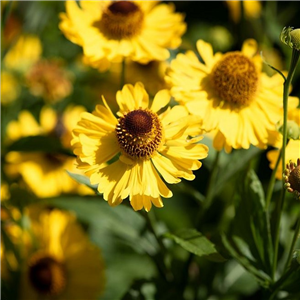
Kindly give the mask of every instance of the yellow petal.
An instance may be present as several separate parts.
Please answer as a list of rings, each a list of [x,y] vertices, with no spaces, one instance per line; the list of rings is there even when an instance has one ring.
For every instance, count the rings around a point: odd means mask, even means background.
[[[241,50],[244,55],[250,58],[251,58],[256,54],[257,50],[257,42],[253,39],[246,39],[248,40],[244,41],[242,48],[242,50]]]
[[[170,94],[168,90],[160,90],[155,96],[153,100],[153,101],[152,105],[150,109],[154,112],[158,112],[161,108],[165,107],[170,101]]]

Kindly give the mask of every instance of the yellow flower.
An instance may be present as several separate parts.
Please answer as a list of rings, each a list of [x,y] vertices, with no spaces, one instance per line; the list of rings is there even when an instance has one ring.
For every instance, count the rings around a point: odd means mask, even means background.
[[[186,29],[186,25],[183,21],[184,16],[178,13],[174,13],[174,4],[161,4],[157,5],[157,1],[80,1],[80,6],[74,1],[66,1],[66,13],[60,13],[61,22],[59,26],[63,33],[74,43],[83,47],[84,54],[90,62],[96,67],[104,69],[108,67],[110,62],[120,62],[125,56],[135,61],[145,64],[152,60],[166,60],[169,56],[168,48],[174,49],[180,45],[182,35]]]
[[[36,62],[40,58],[42,51],[42,46],[39,38],[33,35],[22,35],[4,57],[3,64],[7,69],[14,70],[21,72],[26,72],[30,66]]]
[[[79,184],[75,181],[67,174],[66,169],[73,173],[79,173],[75,166],[75,158],[65,155],[56,153],[30,152],[23,153],[21,152],[9,152],[6,156],[6,163],[5,170],[9,176],[14,177],[21,175],[28,187],[40,198],[57,196],[63,193],[78,193],[83,195],[94,194],[93,190],[83,185]],[[72,138],[71,131],[79,119],[80,114],[86,110],[83,106],[71,106],[67,107],[63,114],[60,116],[51,108],[46,106],[42,108],[40,115],[40,125],[35,119],[29,111],[22,111],[19,115],[18,120],[10,122],[7,127],[7,138],[11,141],[17,140],[22,137],[37,135],[41,135],[59,138],[65,148],[71,148],[70,142]]]
[[[200,168],[202,163],[197,160],[207,157],[208,148],[204,145],[197,143],[202,137],[196,136],[201,133],[200,128],[200,123],[197,117],[189,116],[185,108],[181,106],[176,106],[160,114],[160,110],[167,106],[170,100],[170,96],[168,90],[161,90],[155,96],[151,105],[149,107],[149,97],[141,83],[136,83],[135,86],[128,84],[124,86],[122,90],[117,92],[116,96],[119,107],[118,120],[112,113],[104,98],[103,99],[105,106],[97,105],[93,113],[83,113],[77,127],[74,131],[74,139],[72,143],[75,148],[74,152],[78,157],[79,167],[84,168],[92,184],[98,184],[98,191],[103,194],[104,198],[112,206],[116,206],[128,197],[134,210],[139,210],[144,207],[146,211],[150,210],[153,203],[157,207],[163,207],[161,196],[167,198],[171,197],[172,193],[162,179],[171,184],[180,182],[180,177],[192,181],[195,177],[192,171]]]
[[[287,145],[285,155],[285,163],[288,164],[290,160],[291,161],[295,162],[299,158],[300,148],[300,140],[290,140]],[[274,169],[279,154],[279,150],[275,149],[267,152],[267,157],[270,163],[270,169]],[[282,175],[283,173],[282,168],[282,164],[281,160],[280,160],[276,173],[276,178],[280,180],[282,179]]]
[[[246,19],[255,19],[260,17],[262,8],[260,1],[225,1],[228,6],[229,12],[232,20],[236,23],[240,22],[241,16],[241,2],[243,2],[244,14]]]
[[[89,299],[98,299],[99,295],[103,292],[105,283],[104,276],[104,265],[100,250],[91,244],[73,215],[55,209],[50,212],[44,211],[37,215],[38,219],[32,219],[32,229],[37,245],[24,260],[24,267],[21,274],[20,299],[29,300],[48,299],[63,300],[70,299],[74,300]]]
[[[10,73],[6,71],[1,71],[1,104],[5,105],[10,103],[14,101],[19,96],[20,92],[20,87],[16,78]]]
[[[296,162],[300,155],[300,140],[296,140],[290,139],[286,147],[285,158],[285,165],[289,163],[290,161],[295,162]],[[277,158],[278,160],[279,151],[278,149],[274,149],[267,152],[267,157],[270,163],[270,169],[274,169],[276,164]],[[300,109],[293,109],[295,110],[290,110],[288,116],[288,120],[292,120],[293,121],[300,126]],[[280,180],[282,179],[283,170],[282,169],[282,160],[280,160],[276,173],[276,178]],[[278,131],[276,135],[277,139],[277,143],[274,143],[274,147],[281,148],[282,144],[282,136]]]
[[[75,166],[75,158],[73,157],[62,154],[39,152],[17,152],[13,151],[8,153],[6,156],[6,163],[5,170],[9,176],[14,177],[19,174],[30,189],[40,198],[51,197],[57,196],[64,193],[94,194],[90,188],[79,184],[68,175],[67,170],[73,173],[79,173]]]
[[[172,85],[171,92],[175,99],[187,108],[191,114],[199,115],[203,120],[203,126],[206,131],[215,130],[214,146],[218,151],[224,147],[228,153],[233,149],[249,148],[250,144],[263,148],[267,145],[270,131],[274,130],[276,124],[281,118],[283,80],[279,73],[269,78],[265,73],[261,72],[262,62],[260,57],[257,53],[257,43],[251,39],[245,41],[241,51],[229,52],[225,54],[218,53],[214,55],[211,45],[201,40],[197,41],[197,49],[204,62],[200,62],[195,54],[191,50],[184,54],[178,54],[175,60],[171,61],[171,67],[167,74],[166,80]],[[298,97],[289,97],[289,106],[295,108],[298,104]]]
[[[69,105],[65,110],[61,116],[55,110],[48,106],[44,106],[41,110],[40,114],[39,123],[29,111],[25,110],[20,112],[17,120],[13,120],[7,125],[6,132],[7,137],[10,141],[14,141],[26,136],[45,135],[53,136],[57,137],[61,140],[62,144],[66,149],[71,147],[70,143],[72,138],[71,133],[72,130],[77,123],[79,119],[82,112],[87,110],[82,106],[76,105]]]
[[[71,73],[67,72],[60,64],[58,61],[52,60],[40,60],[33,65],[26,74],[25,78],[26,84],[33,95],[42,97],[47,102],[54,103],[63,99],[70,95],[73,89],[71,81],[72,78]]]

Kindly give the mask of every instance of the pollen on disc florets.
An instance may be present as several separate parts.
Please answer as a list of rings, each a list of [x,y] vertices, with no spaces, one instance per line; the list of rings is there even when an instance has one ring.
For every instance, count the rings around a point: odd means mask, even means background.
[[[293,193],[297,196],[300,201],[300,160],[298,157],[297,162],[297,164],[296,164],[292,162],[288,163],[284,172],[285,186],[288,192]]]
[[[54,296],[62,293],[66,285],[66,271],[63,263],[59,261],[55,258],[50,255],[48,255],[37,253],[30,258],[29,265],[29,269],[28,274],[29,280],[32,286],[41,294],[46,295],[50,295]]]
[[[142,28],[143,18],[144,20],[144,15],[142,11],[139,6],[132,1],[113,1],[103,12],[101,20],[96,24],[100,29],[103,34],[108,38],[117,40],[130,38],[138,34]]]
[[[140,109],[129,112],[125,115],[119,119],[119,122],[116,127],[116,131],[118,142],[122,150],[128,155],[132,158],[137,159],[145,159],[150,158],[153,154],[159,147],[162,141],[163,136],[162,129],[162,125],[156,113],[154,113],[147,109]]]
[[[235,104],[239,106],[249,105],[250,104],[257,89],[258,81],[258,74],[255,66],[253,62],[247,57],[240,52],[229,52],[222,57],[216,64],[213,69],[211,76],[212,84],[216,92],[222,100],[224,100],[232,104]]]

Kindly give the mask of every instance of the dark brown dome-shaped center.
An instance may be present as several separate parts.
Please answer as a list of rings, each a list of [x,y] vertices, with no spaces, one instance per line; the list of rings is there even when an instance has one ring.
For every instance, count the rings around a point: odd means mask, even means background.
[[[249,105],[253,99],[257,89],[258,83],[258,76],[255,65],[252,60],[240,52],[230,52],[226,54],[217,62],[212,71],[212,76],[211,78],[213,87],[221,99],[232,104],[239,105],[237,106]]]
[[[122,14],[124,15],[129,14],[138,10],[138,6],[134,3],[130,1],[116,1],[112,3],[108,8],[113,14]]]
[[[151,115],[145,111],[140,109],[141,110],[137,110],[129,112],[126,116],[124,121],[124,125],[126,129],[129,133],[133,135],[137,135],[149,133],[152,129],[152,124],[153,124]]]
[[[41,257],[33,257],[29,265],[29,278],[30,282],[35,289],[41,294],[48,295],[57,295],[61,293],[64,289],[66,284],[66,276],[64,267],[62,263],[58,261],[54,258],[50,256],[45,256]]]
[[[150,158],[153,154],[159,147],[162,141],[163,135],[162,129],[162,125],[156,113],[154,113],[147,109],[137,109],[139,110],[134,110],[128,113],[123,117],[119,119],[119,123],[116,127],[116,132],[119,145],[122,150],[133,159],[146,159]]]
[[[108,39],[120,40],[123,39],[130,39],[138,35],[142,29],[143,26],[144,14],[139,5],[131,1],[113,1],[110,5],[103,10],[102,16],[100,20],[94,23],[94,26],[98,27],[102,34]]]

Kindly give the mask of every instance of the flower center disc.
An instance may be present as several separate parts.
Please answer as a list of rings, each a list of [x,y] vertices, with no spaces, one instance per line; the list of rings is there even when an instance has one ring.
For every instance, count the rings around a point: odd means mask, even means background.
[[[250,104],[257,89],[258,81],[258,75],[254,63],[250,59],[239,52],[232,52],[224,55],[221,60],[217,63],[212,72],[212,84],[220,98],[230,103],[240,105],[238,106],[248,105]]]
[[[300,194],[300,166],[299,164],[296,168],[291,171],[289,178],[289,182],[291,186],[291,187],[294,191],[298,191]]]
[[[150,157],[156,151],[159,146],[162,140],[162,126],[160,121],[157,115],[149,110],[138,109],[130,112],[123,117],[119,119],[119,122],[116,128],[116,132],[119,144],[122,150],[132,158],[137,158],[146,159]]]
[[[101,19],[96,26],[98,26],[103,34],[110,39],[114,39],[118,40],[123,39],[130,38],[138,34],[142,28],[142,24],[144,16],[139,6],[132,1],[113,1],[104,11]]]
[[[46,256],[38,257],[33,256],[29,264],[29,279],[33,287],[40,293],[46,295],[57,295],[61,293],[64,289],[66,284],[66,277],[65,270],[63,264],[59,262],[54,258],[50,256]]]

